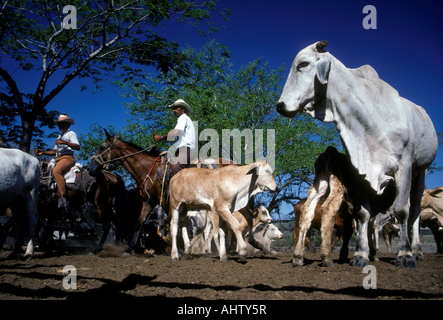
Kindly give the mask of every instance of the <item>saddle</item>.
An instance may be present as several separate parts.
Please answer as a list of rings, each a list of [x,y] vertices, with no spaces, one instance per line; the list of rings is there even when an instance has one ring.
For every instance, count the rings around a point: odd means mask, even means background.
[[[160,184],[163,188],[163,183],[165,186],[169,185],[169,182],[173,175],[173,172],[170,165],[169,160],[172,157],[168,151],[162,151],[159,156],[161,162],[157,169],[157,177]],[[192,161],[189,167],[192,168],[192,167],[208,169],[215,169],[220,167],[215,159],[206,158],[202,161],[198,160]]]
[[[76,163],[64,176],[67,188],[71,190],[82,190],[86,193],[90,191],[95,180],[94,178],[90,176],[86,169],[85,170],[80,163]],[[52,174],[54,167],[56,163],[54,158],[49,161],[44,161],[40,163],[41,174],[40,177],[40,184],[43,186],[52,190],[56,190],[56,182]]]

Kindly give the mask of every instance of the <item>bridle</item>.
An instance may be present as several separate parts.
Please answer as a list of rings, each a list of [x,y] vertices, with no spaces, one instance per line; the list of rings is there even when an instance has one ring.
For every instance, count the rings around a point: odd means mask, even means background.
[[[106,141],[100,146],[107,148],[99,154],[94,155],[91,157],[91,161],[94,160],[101,166],[106,170],[108,169],[110,163],[120,160],[123,160],[127,158],[144,152],[148,152],[154,148],[156,144],[156,143],[148,147],[134,153],[129,154],[121,157],[112,157],[110,153],[106,160],[105,160],[103,156],[107,153],[113,150],[114,152],[114,156],[115,156],[116,152],[115,148],[115,142],[120,139],[119,138],[115,138],[112,143],[111,145]]]

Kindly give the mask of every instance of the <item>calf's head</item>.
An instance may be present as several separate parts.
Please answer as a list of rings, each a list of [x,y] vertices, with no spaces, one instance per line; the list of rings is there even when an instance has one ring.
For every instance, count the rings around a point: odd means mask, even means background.
[[[272,217],[271,217],[269,212],[264,206],[260,206],[254,210],[253,217],[255,219],[259,219],[259,221],[266,223],[271,223],[272,221]]]
[[[325,90],[325,86],[328,82],[329,74],[331,66],[331,55],[323,49],[328,44],[327,41],[320,41],[309,46],[299,52],[295,58],[285,85],[277,106],[277,111],[285,117],[293,117],[298,113],[305,111],[315,117],[315,107],[323,97]]]
[[[254,183],[253,187],[259,189],[258,193],[259,192],[268,191],[276,191],[277,185],[273,175],[273,169],[266,161],[262,160],[252,164],[247,173],[248,174],[256,175],[252,181]]]

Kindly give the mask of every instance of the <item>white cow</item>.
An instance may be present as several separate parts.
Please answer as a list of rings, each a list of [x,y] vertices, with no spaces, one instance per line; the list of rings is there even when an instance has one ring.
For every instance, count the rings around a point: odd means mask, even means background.
[[[385,82],[380,79],[374,69],[368,65],[355,69],[349,69],[324,49],[328,42],[321,41],[307,47],[299,52],[295,58],[277,107],[278,112],[287,117],[293,117],[300,112],[305,112],[322,121],[335,123],[351,162],[356,170],[355,176],[363,190],[368,190],[360,194],[361,209],[356,213],[359,231],[358,244],[351,265],[364,266],[369,263],[369,252],[367,232],[370,215],[377,213],[370,209],[374,199],[383,195],[387,207],[391,206],[399,220],[401,245],[397,258],[397,265],[411,267],[417,266],[414,257],[423,259],[419,237],[419,222],[420,204],[425,182],[425,171],[435,158],[438,146],[437,136],[432,122],[423,108],[399,96],[398,92]],[[327,183],[323,181],[316,185],[314,207],[326,190]],[[411,244],[408,235],[408,218],[413,230]],[[410,209],[408,202],[409,194],[411,198]]]
[[[15,149],[8,149],[0,148],[0,212],[4,212],[6,208],[10,207],[13,215],[18,219],[20,231],[19,236],[16,240],[15,248],[12,254],[16,255],[23,241],[25,231],[30,239],[25,253],[25,257],[32,256],[34,251],[32,238],[33,239],[38,219],[37,203],[40,180],[40,169],[38,160],[30,155],[19,150]]]
[[[254,252],[260,251],[261,250],[265,253],[269,254],[273,254],[278,253],[271,248],[271,242],[275,240],[282,239],[284,235],[273,223],[260,223],[254,227],[249,238],[249,244],[256,248],[261,248],[259,249],[255,249]]]

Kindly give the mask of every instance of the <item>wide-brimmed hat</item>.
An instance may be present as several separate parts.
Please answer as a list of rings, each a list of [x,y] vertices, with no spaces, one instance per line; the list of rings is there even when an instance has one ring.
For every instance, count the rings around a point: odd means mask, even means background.
[[[56,123],[67,122],[71,124],[72,125],[74,124],[74,120],[71,118],[66,114],[61,114],[57,120],[56,119]]]
[[[189,105],[182,99],[178,99],[172,104],[167,107],[173,109],[174,109],[178,107],[183,107],[186,111],[187,114],[191,113],[191,109]]]

